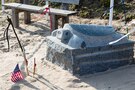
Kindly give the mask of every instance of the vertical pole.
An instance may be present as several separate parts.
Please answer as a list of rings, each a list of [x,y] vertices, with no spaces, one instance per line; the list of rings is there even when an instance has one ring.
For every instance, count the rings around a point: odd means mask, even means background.
[[[49,1],[47,0],[45,0],[45,6],[48,7],[49,7],[49,13],[47,12],[45,16],[45,17],[47,21],[48,24],[49,22],[49,18],[50,10]],[[51,27],[51,22],[52,22],[50,17],[50,27]],[[50,28],[50,33],[52,31],[51,28]],[[50,16],[51,18],[51,15]]]
[[[62,26],[63,28],[64,24],[69,22],[69,16],[65,17],[62,17]],[[62,2],[61,9],[65,10],[69,10],[69,4],[63,3]]]
[[[24,11],[24,23],[27,24],[31,23],[31,13],[27,11]],[[28,5],[30,4],[30,0],[23,0],[24,5],[25,4],[29,4]]]
[[[49,6],[49,1],[48,0],[44,0],[46,1],[46,6]],[[46,18],[48,21],[48,16],[49,16],[47,12],[46,14]]]
[[[2,12],[6,11],[5,10],[5,7],[3,6],[2,7]],[[4,0],[2,0],[1,3],[3,5],[4,5]]]
[[[12,9],[12,19],[14,27],[17,28],[19,27],[19,13],[17,9],[13,8]]]
[[[44,0],[46,1],[46,5],[49,5],[49,1],[48,0]]]
[[[110,8],[109,21],[109,26],[112,26],[113,14],[114,1],[115,0],[111,0],[110,3]]]
[[[52,22],[52,30],[50,31],[52,31],[58,28],[58,16],[56,15],[51,14],[52,21],[49,22]]]

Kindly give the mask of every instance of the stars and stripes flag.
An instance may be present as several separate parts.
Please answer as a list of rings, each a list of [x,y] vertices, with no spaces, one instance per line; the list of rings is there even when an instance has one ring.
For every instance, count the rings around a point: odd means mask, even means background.
[[[11,80],[12,82],[16,82],[24,79],[24,78],[19,68],[19,65],[17,64],[13,72],[12,71]]]

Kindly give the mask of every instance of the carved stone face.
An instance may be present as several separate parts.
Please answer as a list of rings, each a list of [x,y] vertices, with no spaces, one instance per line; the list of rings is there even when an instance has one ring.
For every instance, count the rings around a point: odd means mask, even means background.
[[[61,42],[65,43],[69,43],[68,42],[72,36],[72,33],[68,30],[58,30],[57,33],[56,37],[61,40]]]
[[[52,32],[52,36],[56,37],[58,39],[62,41],[60,42],[67,44],[68,43],[70,39],[73,35],[70,30],[64,29],[58,29]]]

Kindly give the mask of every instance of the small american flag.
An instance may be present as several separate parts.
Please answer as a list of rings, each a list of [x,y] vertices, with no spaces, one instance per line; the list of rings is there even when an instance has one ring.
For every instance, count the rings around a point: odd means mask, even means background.
[[[24,79],[24,78],[19,68],[19,65],[17,64],[13,72],[12,71],[11,80],[12,82],[16,82]]]

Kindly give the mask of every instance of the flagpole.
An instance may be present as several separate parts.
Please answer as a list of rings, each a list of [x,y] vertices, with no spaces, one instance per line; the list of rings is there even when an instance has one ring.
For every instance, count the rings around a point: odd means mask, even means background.
[[[2,12],[4,12],[5,11],[5,7],[3,6],[4,4],[4,0],[1,1],[2,7]]]
[[[113,12],[114,0],[111,0],[110,3],[110,8],[109,21],[109,26],[112,26],[113,14]]]

